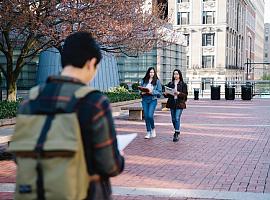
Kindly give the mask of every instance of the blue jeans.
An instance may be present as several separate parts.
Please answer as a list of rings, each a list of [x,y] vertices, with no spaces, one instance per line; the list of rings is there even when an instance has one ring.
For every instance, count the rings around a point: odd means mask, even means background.
[[[152,131],[150,130],[155,128],[154,121],[154,112],[157,105],[157,101],[156,99],[154,100],[149,101],[143,100],[142,101],[142,105],[144,112],[144,120],[145,118],[146,127],[147,131]]]
[[[181,132],[180,131],[180,120],[183,109],[170,109],[171,113],[171,117],[172,121],[175,131]]]

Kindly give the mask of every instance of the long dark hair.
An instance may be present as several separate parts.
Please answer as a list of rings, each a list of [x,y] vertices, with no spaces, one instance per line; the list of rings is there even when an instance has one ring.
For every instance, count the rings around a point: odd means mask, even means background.
[[[182,73],[179,69],[175,69],[173,72],[172,78],[172,82],[176,81],[175,80],[174,76],[174,72],[177,71],[179,73],[179,77],[180,81],[184,82],[183,81]]]
[[[154,74],[153,79],[151,83],[152,85],[156,85],[156,83],[158,79],[158,77],[156,71],[154,67],[149,67],[143,79],[143,83],[148,83],[150,78],[150,71],[153,70],[154,70]]]

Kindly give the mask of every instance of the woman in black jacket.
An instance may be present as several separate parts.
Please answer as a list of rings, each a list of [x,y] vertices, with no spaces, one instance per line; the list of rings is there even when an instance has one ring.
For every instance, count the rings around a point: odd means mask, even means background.
[[[175,131],[173,137],[173,142],[177,142],[179,140],[180,128],[180,119],[182,112],[186,107],[186,103],[188,93],[187,91],[187,87],[186,83],[184,83],[181,72],[178,68],[173,71],[172,81],[166,86],[168,87],[172,89],[173,89],[173,95],[165,92],[164,96],[169,99],[167,101],[166,108],[170,108],[172,121]]]

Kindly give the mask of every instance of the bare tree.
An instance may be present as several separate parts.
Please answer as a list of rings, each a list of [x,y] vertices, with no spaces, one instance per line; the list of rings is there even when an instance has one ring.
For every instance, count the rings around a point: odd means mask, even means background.
[[[134,53],[146,51],[152,48],[158,38],[164,37],[160,32],[157,35],[157,29],[165,24],[165,21],[160,19],[160,13],[162,10],[160,6],[151,6],[151,9],[145,9],[145,0],[90,0],[86,1],[80,0],[75,1],[69,0],[2,0],[0,3],[0,26],[1,30],[0,37],[0,51],[6,59],[6,65],[0,65],[0,68],[6,80],[7,90],[7,100],[16,100],[16,95],[17,89],[16,82],[20,73],[27,62],[31,61],[40,51],[53,46],[59,49],[64,38],[68,35],[73,32],[82,30],[90,32],[99,42],[104,50],[115,53],[123,52]],[[15,51],[19,52],[19,56],[14,56]]]

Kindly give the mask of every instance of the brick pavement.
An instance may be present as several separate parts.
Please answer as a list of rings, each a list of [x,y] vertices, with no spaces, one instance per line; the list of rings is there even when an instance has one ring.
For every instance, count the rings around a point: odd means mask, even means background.
[[[182,198],[164,197],[148,196],[114,196],[114,200],[211,200],[213,199],[199,198]]]
[[[124,117],[116,118],[115,124],[119,133],[138,133],[138,137],[125,149],[126,167],[123,174],[112,179],[112,183],[114,187],[164,188],[220,191],[239,192],[270,193],[270,178],[269,174],[270,164],[270,145],[269,141],[270,129],[270,99],[254,99],[251,101],[243,101],[239,100],[229,101],[222,100],[218,101],[204,100],[195,101],[193,100],[188,100],[188,108],[184,111],[181,119],[182,125],[180,139],[179,143],[172,143],[172,136],[173,131],[170,119],[169,112],[160,111],[156,111],[155,118],[157,134],[157,138],[148,140],[144,140],[145,128],[144,121],[129,121]],[[15,181],[15,165],[10,161],[2,161],[0,164],[0,183],[10,183]],[[186,199],[190,200],[193,198],[178,198],[150,196],[145,195],[139,196],[117,196],[117,200],[144,199],[155,199],[159,200],[168,199]],[[3,199],[3,195],[11,195],[4,193],[0,193],[0,199]]]

